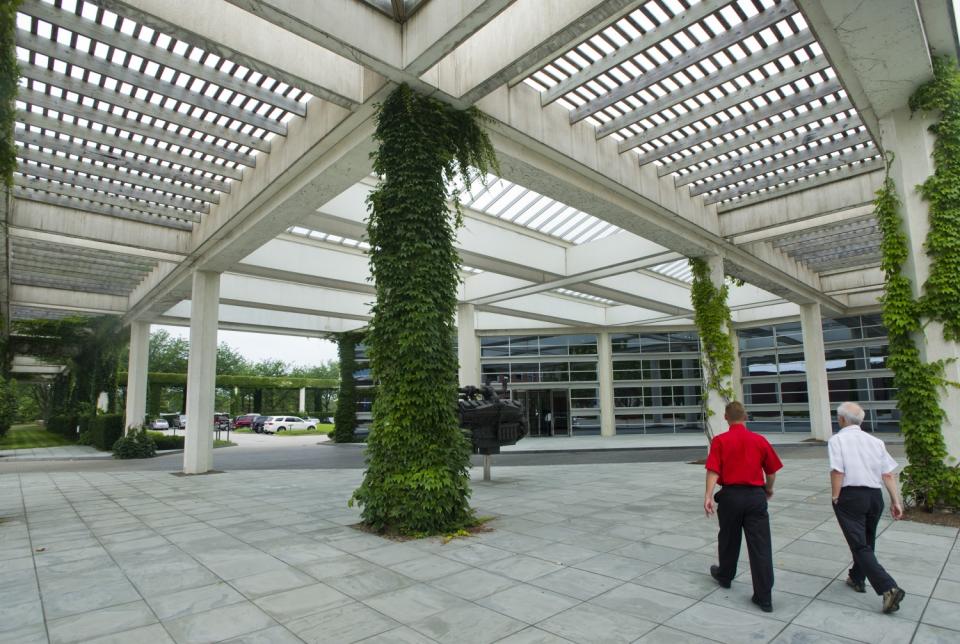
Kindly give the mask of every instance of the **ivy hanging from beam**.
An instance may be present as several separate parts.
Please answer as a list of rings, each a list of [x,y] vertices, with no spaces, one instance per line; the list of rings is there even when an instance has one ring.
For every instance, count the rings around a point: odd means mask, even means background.
[[[732,326],[730,310],[727,301],[729,287],[725,282],[719,289],[713,284],[708,263],[702,258],[690,258],[689,262],[693,275],[693,282],[691,288],[691,299],[694,310],[694,320],[700,339],[704,376],[704,384],[703,399],[705,404],[711,392],[718,394],[725,402],[729,402],[736,397],[731,385],[736,355],[734,346],[729,330]],[[708,427],[708,419],[704,418],[704,424]],[[705,405],[706,413],[712,411]]]
[[[15,43],[17,9],[21,0],[0,0],[0,176],[8,189],[12,186],[17,154],[14,142],[14,126],[16,118],[15,98],[17,93],[20,77],[17,62]]]
[[[453,240],[462,221],[456,190],[450,187],[497,170],[494,153],[477,110],[459,111],[435,99],[418,94],[405,85],[396,89],[380,106],[375,137],[380,146],[373,156],[374,170],[381,179],[369,198],[370,212],[368,232],[370,264],[377,297],[367,341],[373,376],[377,384],[365,477],[352,499],[363,507],[362,518],[371,529],[408,534],[436,534],[456,531],[475,521],[469,502],[469,443],[459,430],[456,409],[458,363],[453,341],[460,264]]]

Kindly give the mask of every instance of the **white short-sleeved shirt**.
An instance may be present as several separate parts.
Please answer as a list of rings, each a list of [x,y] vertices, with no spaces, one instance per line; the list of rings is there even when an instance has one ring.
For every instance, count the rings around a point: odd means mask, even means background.
[[[851,425],[842,429],[828,441],[829,460],[831,469],[844,473],[843,486],[859,486],[877,488],[882,488],[882,475],[892,472],[898,467],[898,463],[890,456],[883,441],[861,430],[859,426]]]

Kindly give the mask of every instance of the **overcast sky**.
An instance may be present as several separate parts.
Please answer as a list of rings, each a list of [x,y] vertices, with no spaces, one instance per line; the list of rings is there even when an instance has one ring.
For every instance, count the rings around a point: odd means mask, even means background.
[[[218,342],[225,342],[237,350],[246,358],[252,361],[267,359],[279,359],[285,362],[310,367],[325,361],[337,359],[337,345],[325,339],[220,330],[218,334]],[[174,337],[189,338],[189,328],[176,326],[153,325],[152,330],[164,329]]]

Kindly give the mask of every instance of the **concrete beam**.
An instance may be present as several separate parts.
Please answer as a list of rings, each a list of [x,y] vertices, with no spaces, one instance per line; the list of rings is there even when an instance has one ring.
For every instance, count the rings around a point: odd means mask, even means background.
[[[187,253],[190,241],[190,232],[160,227],[150,224],[126,220],[38,202],[17,200],[16,208],[9,224],[13,236],[95,249],[110,250],[123,249],[118,252],[132,252],[137,255],[170,261]]]
[[[250,332],[308,337],[323,337],[330,333],[338,333],[361,328],[367,324],[360,321],[338,318],[322,317],[317,315],[279,311],[252,310],[246,306],[228,305],[220,303],[218,316],[220,329]],[[189,326],[191,315],[191,303],[188,301],[180,303],[155,319],[154,324],[166,324],[176,326]]]
[[[511,5],[516,0],[467,0],[459,2],[427,2],[403,24],[402,57],[404,71],[417,76],[423,74]]]
[[[876,119],[887,115],[890,111],[907,105],[909,97],[919,85],[932,77],[932,63],[928,44],[917,4],[914,0],[873,0],[866,2],[859,0],[799,0],[798,4],[825,52],[876,140],[880,140]]]
[[[764,231],[776,231],[785,226],[817,220],[827,215],[846,213],[850,216],[859,216],[865,207],[872,211],[872,203],[883,179],[883,171],[874,171],[819,186],[819,189],[798,191],[723,213],[719,217],[722,237],[731,237]]]

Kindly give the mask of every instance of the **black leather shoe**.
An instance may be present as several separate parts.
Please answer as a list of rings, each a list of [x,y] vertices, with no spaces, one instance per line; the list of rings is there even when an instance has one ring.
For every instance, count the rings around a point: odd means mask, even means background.
[[[773,610],[772,603],[761,603],[759,599],[755,595],[750,599],[753,603],[760,607],[761,610],[766,613],[771,613]]]
[[[731,582],[723,579],[719,576],[719,566],[713,564],[710,568],[710,573],[712,577],[716,580],[721,587],[726,588],[731,588]]]

